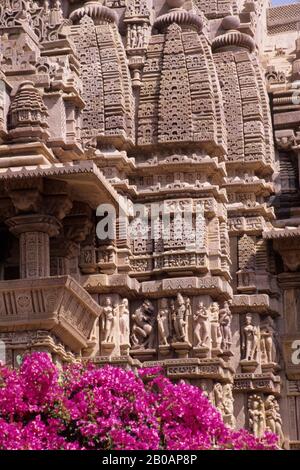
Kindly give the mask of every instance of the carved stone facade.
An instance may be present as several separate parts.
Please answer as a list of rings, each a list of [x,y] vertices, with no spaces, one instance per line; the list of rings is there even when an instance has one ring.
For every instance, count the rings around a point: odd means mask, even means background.
[[[168,378],[185,379],[203,388],[231,428],[247,426],[257,437],[267,430],[277,433],[281,447],[300,448],[300,301],[300,192],[299,167],[300,127],[299,108],[300,42],[297,31],[300,20],[300,5],[269,8],[268,0],[112,0],[0,0],[0,342],[5,347],[6,361],[17,368],[25,352],[37,350],[49,352],[57,363],[87,360],[134,368],[161,364]],[[101,237],[108,210],[112,214],[106,238]]]

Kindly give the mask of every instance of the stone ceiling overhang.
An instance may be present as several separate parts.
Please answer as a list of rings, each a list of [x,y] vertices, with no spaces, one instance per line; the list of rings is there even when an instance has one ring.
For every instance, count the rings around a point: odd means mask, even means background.
[[[263,232],[263,238],[268,240],[273,240],[273,247],[280,255],[282,259],[284,266],[285,271],[294,272],[299,271],[300,267],[300,226],[296,227],[274,228],[267,231]]]
[[[6,144],[1,144],[0,149],[0,172],[10,168],[16,167],[17,169],[21,167],[26,168],[29,166],[46,165],[50,162],[54,162],[57,161],[54,156],[52,152],[45,143],[41,142],[29,142],[25,144],[24,143]]]
[[[300,237],[300,226],[298,227],[294,227],[278,228],[274,228],[266,230],[263,233],[263,238],[266,239],[280,239],[293,238]]]
[[[88,203],[93,208],[97,208],[100,203],[109,202],[116,206],[119,204],[119,196],[93,161],[85,161],[78,164],[70,163],[58,163],[41,165],[7,168],[0,168],[0,181],[17,180],[24,180],[30,178],[44,177],[50,179],[61,180],[67,182],[70,189],[71,195],[82,202]]]

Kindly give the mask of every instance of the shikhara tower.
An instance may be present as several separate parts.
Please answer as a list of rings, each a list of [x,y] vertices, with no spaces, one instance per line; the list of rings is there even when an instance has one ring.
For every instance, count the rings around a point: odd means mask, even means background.
[[[98,0],[92,1],[40,0],[0,0],[0,277],[0,338],[6,361],[17,366],[26,351],[47,350],[57,362],[92,359],[99,365],[109,362],[126,368],[160,364],[169,378],[187,380],[204,388],[231,427],[246,426],[259,436],[268,428],[278,434],[283,445],[300,449],[300,366],[295,345],[300,338],[300,203],[298,151],[300,143],[299,90],[300,71],[299,4],[273,8],[265,0]],[[150,215],[152,204],[161,204],[170,221],[168,237],[164,236],[162,213],[156,215],[154,235],[133,215],[132,204],[144,204]],[[98,205],[115,208],[117,218],[109,240],[100,240],[96,235]],[[180,236],[183,212],[189,214],[192,226]],[[192,232],[201,233],[201,243],[191,244]],[[137,229],[129,237],[129,223]]]

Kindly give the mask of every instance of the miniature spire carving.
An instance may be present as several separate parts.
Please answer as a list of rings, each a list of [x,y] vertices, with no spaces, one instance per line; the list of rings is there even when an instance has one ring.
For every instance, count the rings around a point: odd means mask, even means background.
[[[167,13],[158,17],[154,23],[154,30],[159,32],[150,39],[143,75],[140,97],[139,112],[138,141],[140,145],[170,144],[176,142],[205,147],[210,151],[214,147],[225,145],[220,125],[220,117],[223,113],[219,107],[219,97],[216,73],[215,72],[210,47],[206,38],[202,33],[203,21],[201,15],[196,14],[192,11],[186,11],[182,6],[184,2],[170,0],[168,4],[170,9]]]
[[[116,13],[111,9],[105,6],[99,1],[87,2],[80,8],[71,13],[70,19],[75,26],[72,30],[81,68],[81,75],[83,86],[83,98],[85,105],[82,115],[83,119],[82,132],[83,141],[85,148],[97,148],[100,140],[103,145],[108,146],[121,147],[126,142],[132,143],[134,123],[133,98],[131,88],[131,81],[124,48],[116,23]]]
[[[47,108],[44,103],[41,95],[35,86],[33,82],[25,81],[19,87],[10,107],[8,116],[9,120],[9,136],[12,140],[17,141],[27,142],[39,140],[47,140],[49,136],[47,119],[48,115]]]

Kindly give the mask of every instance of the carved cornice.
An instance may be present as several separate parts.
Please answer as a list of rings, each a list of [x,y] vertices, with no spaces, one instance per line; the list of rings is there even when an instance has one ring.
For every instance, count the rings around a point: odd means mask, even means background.
[[[263,231],[263,238],[266,239],[278,239],[295,238],[300,237],[300,227],[288,227],[284,228],[275,228]]]
[[[84,287],[90,294],[103,293],[110,293],[114,292],[122,295],[130,297],[135,296],[139,293],[140,289],[140,284],[137,279],[133,278],[126,274],[98,274],[94,275],[90,275],[83,278],[83,283]]]
[[[262,393],[271,393],[275,395],[279,395],[281,390],[280,389],[280,378],[271,374],[265,373],[259,374],[247,373],[235,374],[234,385],[234,391],[239,392],[246,392],[254,391]]]
[[[174,379],[199,378],[197,379],[206,378],[213,379],[231,383],[233,370],[228,364],[224,362],[222,358],[216,358],[210,359],[204,358],[186,358],[180,359],[168,359],[157,361],[147,361],[143,363],[143,367],[153,367],[154,365],[158,365],[164,369],[167,376]]]
[[[172,278],[165,278],[162,280],[145,281],[141,283],[141,292],[148,297],[155,298],[161,297],[163,295],[170,295],[178,292],[179,291],[187,295],[208,295],[223,294],[228,299],[232,297],[232,289],[229,283],[220,277],[218,276],[207,276],[203,277],[189,276],[190,277]]]
[[[276,298],[272,298],[267,294],[243,294],[239,295],[234,295],[232,302],[232,309],[234,313],[267,313],[271,315],[275,313],[277,315],[280,311],[280,304]]]
[[[63,164],[59,163],[43,165],[35,165],[23,167],[21,166],[13,170],[7,168],[0,172],[0,181],[6,180],[7,181],[16,180],[25,181],[29,178],[57,176],[58,179],[67,181],[72,189],[73,187],[77,199],[88,203],[93,207],[98,207],[99,203],[108,200],[114,204],[119,203],[119,196],[104,176],[100,169],[97,167],[93,161],[85,161],[78,164],[68,163]],[[79,178],[81,183],[76,185]]]

